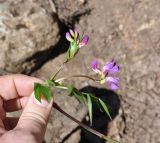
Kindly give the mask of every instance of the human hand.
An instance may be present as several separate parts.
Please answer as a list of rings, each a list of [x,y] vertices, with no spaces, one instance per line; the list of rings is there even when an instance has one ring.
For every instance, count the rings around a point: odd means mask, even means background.
[[[43,141],[46,128],[48,119],[49,116],[52,108],[53,100],[53,98],[49,104],[45,99],[42,99],[41,103],[39,103],[34,97],[33,91],[34,87],[34,82],[39,82],[41,83],[42,81],[36,78],[23,75],[8,75],[6,76],[1,76],[0,79],[0,142],[7,143],[40,143]],[[21,109],[23,109],[22,116],[21,114],[20,118],[6,117],[6,112],[11,112],[16,111]]]

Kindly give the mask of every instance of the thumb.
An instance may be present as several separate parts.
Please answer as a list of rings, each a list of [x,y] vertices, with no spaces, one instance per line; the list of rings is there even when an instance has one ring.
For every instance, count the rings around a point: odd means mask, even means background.
[[[50,114],[52,108],[53,100],[53,98],[49,104],[44,98],[41,100],[41,104],[35,97],[33,92],[31,96],[30,96],[28,101],[26,105],[18,122],[17,127],[18,128],[20,128],[25,131],[32,134],[36,139],[37,140],[41,143],[44,138],[44,136],[48,120],[48,118]]]

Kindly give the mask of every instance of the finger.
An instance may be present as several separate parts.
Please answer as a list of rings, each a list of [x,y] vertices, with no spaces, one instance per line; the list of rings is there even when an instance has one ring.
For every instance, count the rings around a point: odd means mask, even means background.
[[[6,132],[5,127],[2,120],[0,118],[0,136],[4,133]]]
[[[3,128],[4,130],[5,127],[3,123],[2,119],[0,119],[0,129]]]
[[[19,110],[25,107],[26,104],[29,98],[27,95],[26,97],[22,97],[9,100],[3,103],[5,104],[3,106],[6,112],[11,112]]]
[[[0,76],[0,95],[5,101],[8,100],[16,98],[20,96],[29,96],[33,91],[34,86],[34,82],[42,82],[41,80],[33,77],[23,75],[19,74],[14,74],[16,75],[12,75]]]
[[[6,116],[6,112],[4,110],[3,105],[3,101],[1,97],[0,98],[0,119],[2,119],[3,120]]]
[[[26,130],[36,136],[36,139],[40,142],[42,142],[47,124],[49,115],[50,115],[51,110],[52,108],[53,100],[53,98],[49,104],[44,98],[43,100],[42,98],[41,103],[35,99],[34,94],[32,94],[29,98],[29,99],[26,105],[20,118],[16,128],[20,128],[24,130]]]

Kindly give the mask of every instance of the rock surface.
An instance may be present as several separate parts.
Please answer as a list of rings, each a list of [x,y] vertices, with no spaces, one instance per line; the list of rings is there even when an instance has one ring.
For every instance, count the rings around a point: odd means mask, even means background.
[[[160,110],[159,112],[160,104],[160,89],[159,91],[160,84],[159,80],[160,75],[159,70],[160,72],[160,20],[158,17],[160,16],[159,1],[154,0],[136,1],[123,0],[123,2],[115,0],[112,1],[106,0],[99,1],[94,0],[88,1],[89,7],[93,9],[90,15],[82,17],[77,25],[77,28],[90,35],[90,42],[89,47],[82,49],[83,63],[86,63],[94,57],[100,59],[101,63],[105,63],[109,59],[115,58],[121,66],[120,79],[121,77],[121,91],[118,93],[122,95],[121,104],[122,108],[119,116],[114,121],[110,123],[109,127],[112,131],[108,130],[108,134],[112,135],[124,143],[160,143],[159,133],[160,135]]]
[[[118,139],[124,143],[139,143],[143,142],[148,143],[160,143],[159,135],[160,133],[160,119],[159,121],[160,114],[159,110],[160,106],[159,104],[160,100],[159,96],[160,92],[159,90],[160,64],[159,55],[160,57],[160,18],[159,20],[160,12],[159,8],[160,4],[159,1],[154,0],[138,1],[131,1],[127,0],[121,1],[112,0],[114,1],[104,0],[100,1],[94,0],[90,1],[87,1],[87,6],[93,11],[88,15],[82,16],[75,27],[83,32],[89,34],[90,38],[90,43],[87,48],[83,48],[71,68],[77,67],[76,62],[77,61],[80,68],[80,72],[90,74],[88,66],[93,58],[98,58],[103,65],[108,60],[114,58],[118,61],[121,66],[121,71],[120,75],[121,79],[121,91],[118,93],[122,95],[121,100],[121,109],[119,114],[108,126],[108,134]],[[61,11],[60,5],[58,10]]]
[[[69,23],[73,20],[72,19],[75,21],[77,16],[79,17],[79,16],[84,14],[87,9],[87,0],[54,0],[55,6],[57,10],[57,12],[59,19],[60,19],[68,23]],[[75,19],[73,19],[74,17]],[[72,22],[71,24],[73,24]]]
[[[81,49],[75,60],[66,66],[60,76],[64,76],[79,73],[93,75],[90,69],[90,62],[97,57],[102,65],[107,61],[113,58],[120,64],[121,68],[120,76],[121,80],[121,87],[119,93],[121,96],[121,108],[116,118],[108,124],[108,129],[106,133],[111,136],[124,143],[160,143],[159,133],[160,135],[160,110],[159,112],[160,104],[160,81],[160,59],[159,61],[160,53],[160,3],[156,0],[147,0],[141,1],[137,0],[133,1],[127,0],[120,1],[114,0],[91,0],[93,1],[85,0],[54,0],[56,9],[59,19],[63,22],[71,24],[70,22],[76,23],[75,27],[82,32],[87,33],[90,37],[90,42],[88,46]],[[52,44],[56,43],[57,39],[58,27],[57,31],[52,29],[54,26],[57,27],[57,22],[49,16],[49,20],[47,22],[48,13],[50,13],[49,6],[46,5],[47,1],[28,1],[36,8],[36,12],[41,16],[43,22],[48,25],[53,25],[43,27],[52,32],[47,35],[52,37],[48,38],[45,34],[44,38],[42,31],[45,29],[40,28],[39,34],[42,41],[37,44],[43,44],[37,47],[33,50],[35,52],[24,54],[25,48],[22,52],[14,51],[14,49],[11,45],[11,52],[6,51],[10,48],[1,48],[4,47],[10,47],[1,42],[7,40],[7,37],[11,38],[15,36],[19,39],[24,36],[20,36],[18,31],[25,32],[25,28],[21,24],[19,29],[15,31],[16,23],[23,22],[25,8],[24,7],[16,12],[12,11],[5,14],[3,9],[10,9],[7,3],[15,3],[12,1],[7,0],[0,5],[1,13],[8,17],[5,26],[4,23],[5,19],[2,16],[0,19],[1,51],[0,55],[1,59],[0,64],[1,65],[0,72],[7,73],[3,70],[17,72],[29,71],[31,66],[33,66],[37,63],[36,58],[33,53],[38,53],[35,50],[46,51]],[[80,138],[80,131],[71,132],[78,126],[55,110],[51,116],[46,136],[46,143],[71,142],[78,143]],[[86,116],[86,108],[82,108],[80,104],[73,98],[66,96],[66,92],[54,91],[56,102],[61,105],[64,110],[81,120]],[[66,54],[61,54],[54,59],[50,60],[40,69],[32,74],[43,79],[49,78],[51,74],[57,70],[59,66],[64,60]],[[84,79],[70,80],[69,82],[80,88],[90,85],[98,86],[98,85]],[[24,5],[25,1],[16,0],[19,3],[13,9],[17,9],[18,5]],[[85,11],[84,5],[92,11],[85,15],[84,11]],[[29,34],[34,35],[34,42],[37,43],[36,34],[35,36],[31,28]],[[34,20],[31,18],[36,15],[31,13],[29,16],[32,24]],[[30,40],[31,37],[26,37],[25,39],[23,43],[27,43],[26,38]],[[22,59],[17,57],[20,53],[23,54]],[[13,30],[7,35],[6,29]],[[34,63],[29,66],[29,70],[25,67],[31,63]],[[6,38],[2,34],[2,33],[6,33]],[[95,143],[89,140],[87,143]],[[7,26],[8,20],[11,25]],[[66,139],[67,135],[71,135],[70,137]],[[77,19],[78,15],[83,15]],[[17,40],[13,40],[19,45]],[[30,10],[30,5],[29,7],[26,11]],[[38,24],[38,31],[39,29],[39,22]],[[48,56],[47,53],[44,57]],[[14,61],[15,58],[19,59]],[[47,18],[44,18],[47,14]],[[28,57],[33,57],[28,59],[27,61]],[[17,15],[20,10],[21,12]],[[22,47],[27,47],[23,45]]]
[[[58,21],[51,13],[51,9],[48,1],[36,0],[38,1],[27,0],[29,1],[23,0],[2,0],[0,6],[0,43],[1,47],[0,58],[1,56],[0,65],[0,69],[4,71],[19,73],[29,73],[35,67],[37,63],[39,64],[44,61],[45,57],[41,57],[39,61],[37,61],[36,56],[41,55],[42,52],[51,49],[57,42],[59,38],[58,36],[59,32]],[[45,56],[49,55],[49,50]]]

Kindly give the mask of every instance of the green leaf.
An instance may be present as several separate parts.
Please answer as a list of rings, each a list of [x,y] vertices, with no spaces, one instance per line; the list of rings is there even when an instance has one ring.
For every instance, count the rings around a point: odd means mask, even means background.
[[[35,98],[39,101],[41,101],[41,84],[37,83],[34,83],[34,90]]]
[[[93,98],[94,101],[101,112],[103,112],[102,107],[101,107],[99,102],[99,98]]]
[[[54,83],[52,82],[54,81],[49,80],[47,80],[45,81],[46,85],[50,87],[51,85],[52,87]]]
[[[74,86],[70,85],[69,85],[67,90],[69,95],[72,96],[73,94]]]
[[[105,111],[111,120],[112,120],[111,116],[109,112],[108,108],[104,102],[99,98],[99,101]]]
[[[42,86],[42,91],[41,91],[46,100],[49,102],[51,101],[52,93],[51,88],[47,86]]]
[[[92,102],[91,98],[89,94],[87,94],[88,108],[90,121],[90,125],[92,125]]]
[[[85,102],[85,98],[83,94],[74,92],[74,95],[81,104],[84,104]]]
[[[83,94],[77,89],[72,85],[69,85],[68,88],[68,92],[70,96],[75,96],[78,101],[82,104],[86,103],[85,102],[85,98]]]
[[[35,97],[40,103],[41,101],[42,96],[44,96],[47,101],[50,102],[52,95],[52,93],[51,88],[46,85],[43,85],[39,83],[34,83],[34,89]]]

